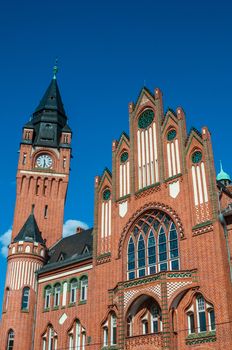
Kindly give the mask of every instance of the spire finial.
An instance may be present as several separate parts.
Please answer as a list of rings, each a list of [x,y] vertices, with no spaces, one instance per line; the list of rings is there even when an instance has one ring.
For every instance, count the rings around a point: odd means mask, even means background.
[[[223,171],[222,165],[222,161],[220,159],[220,171]]]
[[[56,79],[56,76],[58,71],[58,67],[57,62],[58,64],[58,58],[56,58],[55,63],[55,65],[53,67],[53,72],[54,76],[53,74],[53,79]]]

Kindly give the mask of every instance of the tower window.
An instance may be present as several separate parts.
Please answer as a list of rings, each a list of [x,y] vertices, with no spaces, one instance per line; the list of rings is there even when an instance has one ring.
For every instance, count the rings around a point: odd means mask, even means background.
[[[66,166],[66,157],[64,157],[63,160],[63,167],[65,170]]]
[[[68,144],[68,135],[64,135],[64,143],[67,144]]]
[[[24,310],[28,310],[29,308],[29,301],[30,289],[29,287],[25,287],[23,290],[22,297],[22,302],[21,309]]]
[[[48,214],[48,205],[45,205],[44,210],[44,218],[47,218]]]
[[[25,153],[23,153],[23,157],[22,164],[25,165],[26,164],[26,160],[27,154]]]
[[[7,350],[13,350],[14,344],[14,332],[11,328],[11,330],[9,330],[8,335],[7,346]]]

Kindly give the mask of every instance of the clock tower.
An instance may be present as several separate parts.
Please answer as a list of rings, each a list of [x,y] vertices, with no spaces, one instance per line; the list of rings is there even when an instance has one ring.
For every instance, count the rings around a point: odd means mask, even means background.
[[[62,231],[65,200],[69,178],[71,150],[71,130],[67,123],[67,117],[63,105],[56,78],[57,68],[55,65],[53,78],[38,106],[29,122],[23,128],[22,139],[20,147],[17,174],[17,188],[15,212],[12,236],[13,241],[25,223],[31,213],[33,213],[42,236],[45,241],[48,248],[58,241],[62,236]]]

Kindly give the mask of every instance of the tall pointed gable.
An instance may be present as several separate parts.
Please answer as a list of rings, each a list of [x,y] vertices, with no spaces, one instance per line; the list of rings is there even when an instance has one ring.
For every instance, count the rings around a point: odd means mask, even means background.
[[[29,129],[34,129],[32,143],[35,146],[55,147],[55,148],[59,147],[62,132],[66,132],[71,133],[71,130],[67,124],[67,117],[64,108],[56,77],[57,67],[55,66],[54,74],[53,78],[50,83],[34,113],[30,122],[23,127]],[[28,140],[25,142],[28,143]]]
[[[14,242],[21,241],[28,241],[41,243],[43,244],[44,242],[39,229],[35,218],[33,213],[31,213],[25,223],[16,237],[15,236]]]

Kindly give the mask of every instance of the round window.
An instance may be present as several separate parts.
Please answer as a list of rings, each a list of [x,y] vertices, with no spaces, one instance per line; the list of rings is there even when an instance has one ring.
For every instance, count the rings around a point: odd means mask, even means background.
[[[128,159],[128,152],[124,152],[121,154],[120,161],[121,159],[121,163],[125,163]]]
[[[168,141],[172,141],[174,138],[175,140],[175,138],[177,134],[175,129],[173,129],[169,131],[167,135],[167,139]]]
[[[199,151],[195,151],[192,156],[192,162],[195,163],[199,163],[201,161],[202,157],[202,153]]]
[[[144,111],[140,116],[138,120],[138,127],[142,129],[145,129],[146,128],[153,122],[154,118],[154,112],[150,109],[148,109]]]
[[[104,190],[103,195],[103,200],[107,200],[106,201],[110,199],[111,193],[109,189],[105,189],[107,190]]]

